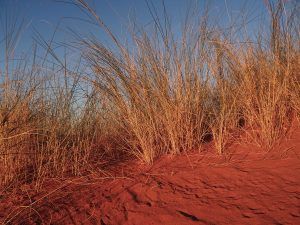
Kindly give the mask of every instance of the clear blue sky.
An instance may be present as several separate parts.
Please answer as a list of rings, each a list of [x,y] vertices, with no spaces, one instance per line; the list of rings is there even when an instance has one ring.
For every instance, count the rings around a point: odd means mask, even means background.
[[[66,31],[66,28],[71,28],[83,36],[87,36],[91,33],[95,34],[100,39],[106,41],[107,39],[103,31],[96,27],[78,19],[83,19],[87,18],[79,8],[71,4],[63,3],[70,0],[64,0],[60,1],[50,0],[0,0],[0,12],[2,16],[0,26],[0,41],[3,37],[3,19],[5,12],[13,13],[20,18],[25,18],[26,24],[26,28],[23,33],[18,46],[18,51],[24,51],[30,47],[32,42],[32,38],[37,36],[35,31],[38,31],[46,41],[50,39],[58,23],[60,28],[55,37],[55,41],[59,43],[70,40],[70,38]],[[109,27],[118,35],[124,34],[129,16],[135,17],[140,25],[145,25],[151,22],[151,17],[145,0],[86,0],[90,4]],[[246,2],[247,11],[250,11],[253,17],[266,10],[263,0],[210,0],[206,1],[202,0],[165,0],[165,4],[168,12],[172,19],[173,24],[179,26],[179,21],[184,17],[187,6],[189,2],[199,2],[200,8],[204,6],[205,2],[208,2],[212,11],[215,11],[216,15],[222,18],[221,21],[224,23],[229,20],[228,14],[238,15]],[[161,4],[161,0],[152,0],[153,4],[160,10],[162,9]],[[254,28],[257,21],[253,21],[252,26]]]

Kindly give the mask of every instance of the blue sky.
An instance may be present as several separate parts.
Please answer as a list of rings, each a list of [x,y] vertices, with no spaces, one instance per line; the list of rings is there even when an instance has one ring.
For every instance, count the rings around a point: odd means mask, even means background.
[[[26,27],[23,32],[17,48],[19,52],[26,51],[31,48],[32,39],[37,37],[37,32],[46,40],[50,40],[56,27],[59,28],[55,35],[55,40],[57,44],[71,40],[71,36],[68,33],[68,29],[72,29],[83,37],[87,36],[92,33],[105,42],[109,43],[107,36],[101,29],[81,20],[87,19],[86,15],[77,7],[66,2],[71,0],[0,0],[0,5],[2,25],[0,28],[0,35],[3,39],[3,16],[7,12],[11,15],[18,15],[19,19],[25,18]],[[139,24],[143,26],[152,22],[151,17],[145,0],[87,0],[97,13],[103,20],[119,37],[126,33],[126,27],[129,17],[136,18]],[[220,20],[224,24],[230,20],[229,15],[239,15],[244,5],[250,13],[253,18],[266,10],[263,0],[210,0],[206,1],[202,0],[165,0],[165,5],[174,25],[179,27],[188,5],[191,2],[198,2],[200,7],[204,7],[205,3],[210,3],[210,8]],[[158,10],[162,10],[161,0],[152,0],[152,2]],[[254,20],[250,26],[253,30],[258,20]]]

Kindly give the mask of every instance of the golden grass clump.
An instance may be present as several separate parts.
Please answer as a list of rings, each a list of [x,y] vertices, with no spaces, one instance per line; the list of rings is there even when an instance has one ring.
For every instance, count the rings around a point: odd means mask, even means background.
[[[67,59],[60,60],[47,45],[47,55],[54,55],[55,63],[46,57],[38,62],[35,57],[24,62],[27,66],[21,64],[11,69],[12,54],[8,52],[12,47],[7,46],[6,63],[1,86],[0,111],[0,184],[7,186],[35,180],[39,185],[44,178],[77,175],[95,169],[95,164],[116,159],[121,160],[123,156],[133,156],[146,163],[152,163],[157,158],[165,154],[173,155],[192,150],[200,151],[205,143],[212,141],[218,154],[226,154],[228,145],[236,139],[236,134],[247,133],[251,140],[269,150],[288,132],[295,117],[300,115],[299,38],[299,5],[295,3],[286,8],[283,1],[268,1],[269,22],[264,25],[263,31],[248,35],[244,19],[239,27],[237,22],[226,27],[214,24],[208,9],[201,17],[196,11],[190,12],[180,34],[173,30],[168,16],[164,13],[163,18],[158,17],[158,11],[148,5],[154,24],[152,28],[142,28],[130,30],[131,38],[130,45],[124,44],[84,0],[76,0],[76,5],[87,11],[111,39],[114,46],[110,48],[94,38],[80,40],[79,47],[87,69],[79,64],[74,67],[66,63]],[[16,37],[5,36],[12,39]]]

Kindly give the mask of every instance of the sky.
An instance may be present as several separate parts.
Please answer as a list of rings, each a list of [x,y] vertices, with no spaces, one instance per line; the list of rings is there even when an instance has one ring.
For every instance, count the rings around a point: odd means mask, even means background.
[[[68,43],[72,38],[71,30],[83,37],[87,37],[93,33],[99,39],[110,44],[109,39],[103,30],[96,26],[86,22],[88,18],[83,11],[79,9],[76,5],[70,3],[75,0],[0,0],[0,41],[3,46],[3,38],[5,23],[5,14],[17,17],[19,21],[24,20],[25,25],[17,45],[17,52],[22,52],[32,48],[33,39],[40,40],[40,38],[49,41],[53,36],[58,50],[61,43]],[[118,36],[123,37],[126,33],[129,18],[135,18],[139,25],[146,26],[152,23],[153,21],[147,7],[146,0],[86,0],[111,30]],[[212,11],[217,16],[221,18],[221,22],[225,23],[234,19],[229,15],[239,15],[242,9],[245,5],[253,18],[266,10],[266,8],[263,0],[190,0],[164,0],[167,11],[170,16],[175,29],[179,30],[180,24],[190,3],[198,2],[200,9],[208,2]],[[158,11],[162,12],[162,7],[161,0],[147,0],[152,3]],[[254,29],[258,21],[254,20],[250,26]],[[3,60],[3,56],[0,60]]]

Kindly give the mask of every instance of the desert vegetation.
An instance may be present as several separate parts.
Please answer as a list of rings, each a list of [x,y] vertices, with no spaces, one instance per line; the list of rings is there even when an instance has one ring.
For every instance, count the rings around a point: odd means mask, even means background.
[[[203,13],[199,14],[197,10],[190,10],[179,35],[173,29],[166,11],[162,17],[157,15],[157,10],[148,5],[154,24],[151,28],[138,27],[134,22],[128,31],[131,35],[130,44],[114,34],[105,23],[84,0],[75,0],[75,4],[89,14],[98,25],[99,29],[103,29],[114,44],[111,48],[95,38],[78,38],[73,47],[80,51],[80,59],[75,63],[70,63],[68,58],[58,56],[50,44],[42,39],[37,40],[30,55],[18,61],[14,60],[14,50],[24,24],[11,22],[7,29],[2,43],[5,54],[5,61],[1,69],[0,118],[0,184],[6,190],[27,182],[34,182],[38,188],[45,178],[53,177],[78,176],[97,170],[104,170],[106,164],[126,158],[135,158],[149,165],[162,155],[184,154],[189,151],[201,151],[204,144],[210,142],[214,144],[216,154],[226,154],[228,145],[240,135],[246,135],[248,139],[269,150],[288,133],[294,120],[299,120],[300,104],[299,3],[291,1],[288,5],[282,1],[267,1],[268,13],[267,18],[260,28],[250,32],[246,29],[247,19],[241,15],[231,24],[224,26],[214,22],[209,8]],[[37,57],[36,51],[41,45],[44,49],[44,57]]]

